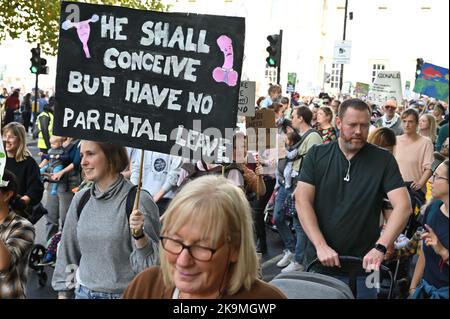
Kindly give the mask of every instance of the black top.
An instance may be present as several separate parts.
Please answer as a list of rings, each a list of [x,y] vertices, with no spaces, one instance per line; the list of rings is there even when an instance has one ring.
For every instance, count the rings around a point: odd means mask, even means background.
[[[328,144],[316,145],[312,147],[305,157],[299,180],[315,186],[315,192],[314,207],[320,229],[323,234],[328,245],[340,255],[346,255],[358,257],[362,257],[373,248],[376,241],[380,237],[379,221],[382,208],[383,195],[404,185],[396,160],[389,152],[370,144],[366,144],[349,162],[340,149],[337,140]]]
[[[16,176],[16,180],[18,185],[18,194],[21,196],[27,195],[31,198],[30,205],[33,206],[37,204],[41,201],[43,195],[44,189],[43,185],[40,178],[40,173],[38,165],[32,157],[29,155],[26,159],[18,163],[15,158],[7,157],[6,164],[6,169],[12,172]]]
[[[445,287],[449,285],[449,267],[447,263],[442,263],[440,255],[436,254],[432,247],[424,245],[422,247],[425,258],[425,267],[423,277],[429,284],[437,288]],[[424,219],[425,223],[431,227],[436,234],[441,244],[448,250],[449,248],[449,219],[441,210],[440,206],[444,203],[438,200],[430,204],[430,210],[425,214]]]

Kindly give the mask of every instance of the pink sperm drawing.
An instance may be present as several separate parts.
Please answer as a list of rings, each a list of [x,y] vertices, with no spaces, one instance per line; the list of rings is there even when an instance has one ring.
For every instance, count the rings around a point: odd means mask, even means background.
[[[234,86],[237,84],[238,74],[234,69],[233,71],[234,55],[232,41],[229,37],[225,35],[221,35],[217,40],[217,44],[224,55],[224,62],[222,67],[216,67],[213,71],[213,77],[216,82],[223,82],[230,86]]]
[[[73,27],[75,27],[77,31],[77,34],[83,46],[83,50],[87,59],[91,57],[87,43],[89,39],[90,33],[90,27],[89,23],[92,22],[96,22],[99,20],[99,16],[95,14],[90,17],[92,18],[83,21],[77,22],[72,22],[68,20],[64,21],[62,25],[63,30],[67,30]]]

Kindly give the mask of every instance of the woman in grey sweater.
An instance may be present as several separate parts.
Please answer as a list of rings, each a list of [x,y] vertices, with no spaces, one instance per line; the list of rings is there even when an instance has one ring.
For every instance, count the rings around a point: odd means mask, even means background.
[[[58,298],[70,298],[75,291],[75,299],[110,299],[119,298],[124,290],[137,273],[152,265],[159,263],[158,256],[158,245],[160,229],[159,214],[158,209],[151,196],[145,191],[141,192],[139,210],[133,210],[128,221],[126,209],[127,198],[133,185],[120,174],[128,165],[128,158],[125,148],[113,144],[88,141],[81,141],[81,163],[86,179],[93,182],[92,186],[77,193],[74,197],[68,211],[64,227],[52,282],[52,286],[58,293]],[[90,192],[90,196],[80,213],[76,212],[85,192]]]

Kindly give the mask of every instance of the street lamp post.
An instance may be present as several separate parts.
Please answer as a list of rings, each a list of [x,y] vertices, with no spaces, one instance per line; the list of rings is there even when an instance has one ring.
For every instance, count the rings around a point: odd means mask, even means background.
[[[347,14],[348,4],[348,0],[346,0],[345,3],[344,23],[343,34],[343,39],[345,42],[346,36],[346,32]],[[344,64],[341,64],[340,77],[339,85],[339,89],[340,95],[342,92],[343,80]]]

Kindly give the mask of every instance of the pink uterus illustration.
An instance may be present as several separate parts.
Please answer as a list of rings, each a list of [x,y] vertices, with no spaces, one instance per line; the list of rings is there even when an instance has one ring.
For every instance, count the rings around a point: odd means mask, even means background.
[[[70,28],[75,27],[77,32],[78,37],[83,46],[83,50],[85,54],[86,58],[91,58],[90,52],[87,44],[89,39],[90,33],[90,27],[89,23],[92,22],[96,22],[99,20],[99,16],[95,14],[90,17],[92,18],[83,21],[77,22],[72,22],[68,20],[67,20],[62,24],[62,28],[65,30],[72,29]]]
[[[232,41],[228,36],[222,35],[217,39],[217,43],[224,56],[224,62],[222,67],[216,67],[213,71],[212,75],[214,80],[217,82],[223,82],[230,86],[234,86],[237,84],[238,74],[234,69],[233,71],[234,55]]]

